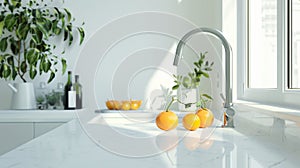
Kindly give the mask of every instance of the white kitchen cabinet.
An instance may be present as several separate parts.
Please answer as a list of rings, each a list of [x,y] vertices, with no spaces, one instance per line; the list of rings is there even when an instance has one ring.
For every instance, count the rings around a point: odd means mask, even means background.
[[[21,123],[23,122],[16,123],[18,122],[13,122],[11,123],[8,122],[4,123],[0,123],[0,155],[1,155],[37,137],[63,124],[65,122],[27,122]]]
[[[34,127],[33,123],[0,123],[0,155],[1,155],[17,147],[18,146],[23,144],[33,139],[34,133]]]
[[[37,122],[35,123],[34,124],[34,138],[35,138],[45,133],[50,131],[55,128],[63,124],[63,122]]]
[[[65,123],[77,118],[76,112],[85,112],[84,108],[79,110],[0,110],[0,155],[1,155],[43,134]]]

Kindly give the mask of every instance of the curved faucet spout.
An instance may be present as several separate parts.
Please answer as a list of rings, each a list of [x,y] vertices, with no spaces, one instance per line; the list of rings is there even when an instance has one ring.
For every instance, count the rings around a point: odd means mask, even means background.
[[[225,55],[225,94],[226,94],[224,107],[226,108],[226,114],[231,120],[227,122],[227,126],[230,127],[234,127],[232,118],[235,112],[232,107],[232,83],[231,70],[232,54],[232,50],[230,45],[222,33],[218,30],[210,28],[197,28],[192,30],[183,36],[179,43],[178,43],[174,60],[173,65],[177,66],[179,63],[181,58],[182,50],[185,44],[189,38],[196,34],[201,33],[208,33],[215,36],[219,39],[221,40],[223,47],[224,45]]]

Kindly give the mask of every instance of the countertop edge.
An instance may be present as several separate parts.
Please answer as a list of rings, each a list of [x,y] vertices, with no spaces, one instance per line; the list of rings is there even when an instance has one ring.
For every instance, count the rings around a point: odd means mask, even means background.
[[[84,109],[81,109],[77,110],[0,110],[0,122],[3,123],[13,123],[18,122],[16,123],[23,122],[67,122],[74,119],[78,118],[78,117],[77,113],[83,111],[84,111]]]

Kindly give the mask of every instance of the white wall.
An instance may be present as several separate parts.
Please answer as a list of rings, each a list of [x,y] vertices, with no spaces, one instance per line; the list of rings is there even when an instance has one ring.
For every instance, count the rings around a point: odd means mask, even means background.
[[[216,0],[150,0],[107,0],[71,1],[69,0],[65,2],[64,6],[68,7],[76,18],[78,23],[85,21],[86,39],[81,47],[75,46],[67,51],[68,69],[72,70],[79,74],[81,82],[84,87],[84,105],[92,110],[99,108],[105,108],[104,103],[107,98],[117,98],[121,99],[134,98],[146,100],[152,94],[162,94],[154,92],[163,84],[166,87],[172,86],[170,73],[176,73],[176,68],[172,66],[173,59],[175,51],[175,46],[180,38],[188,31],[196,27],[210,27],[222,29],[222,1]],[[0,109],[5,109],[9,108],[11,92],[6,86],[6,82],[1,79],[0,86]],[[65,81],[65,77],[58,76],[53,83],[52,87],[59,81]],[[36,85],[40,81],[35,81]],[[204,40],[203,45],[207,44]]]

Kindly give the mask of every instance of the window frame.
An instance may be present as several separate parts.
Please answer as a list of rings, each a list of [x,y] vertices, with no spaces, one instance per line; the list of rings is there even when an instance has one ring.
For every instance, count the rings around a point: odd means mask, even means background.
[[[292,47],[290,44],[291,42],[289,37],[290,33],[290,20],[288,20],[288,12],[289,14],[291,0],[284,1],[280,0],[277,0],[277,89],[259,88],[248,88],[248,60],[249,56],[248,45],[248,36],[249,38],[248,29],[248,17],[249,6],[248,4],[250,0],[243,0],[237,2],[238,9],[237,28],[238,32],[237,37],[237,55],[237,99],[257,102],[267,104],[284,106],[300,108],[300,89],[289,89],[288,86],[290,78],[288,74],[290,67],[286,65],[290,62],[289,55],[292,51],[287,47]]]

